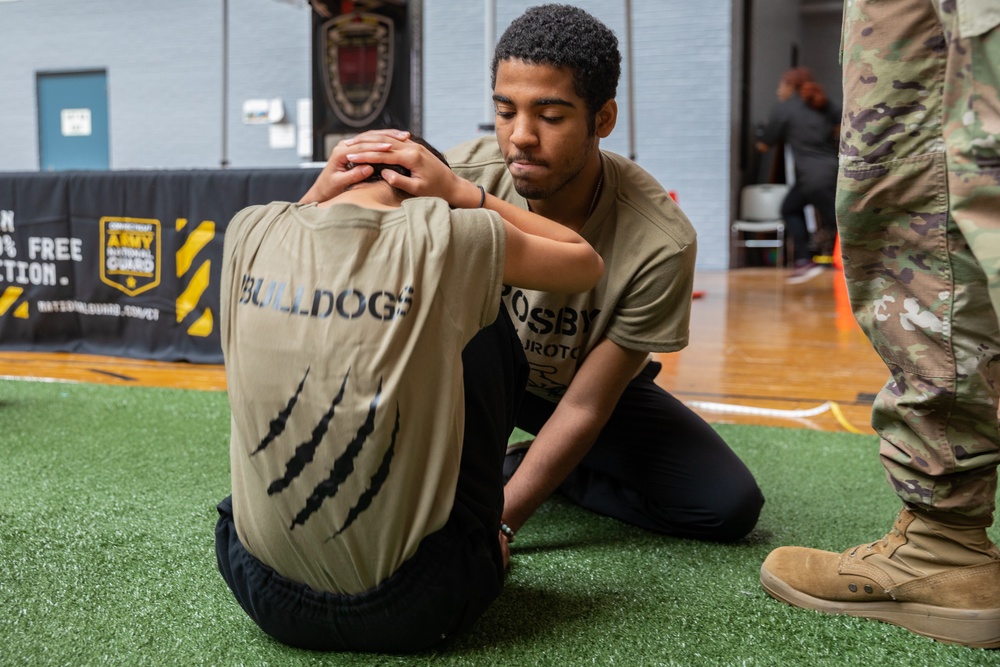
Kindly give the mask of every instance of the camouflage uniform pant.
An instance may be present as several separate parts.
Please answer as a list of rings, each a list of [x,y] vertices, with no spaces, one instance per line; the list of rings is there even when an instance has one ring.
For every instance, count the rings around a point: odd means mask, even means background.
[[[990,522],[995,502],[1000,444],[997,419],[1000,359],[1000,28],[970,37],[960,36],[956,0],[847,0],[843,35],[844,103],[837,209],[845,271],[854,314],[892,374],[874,404],[872,423],[881,437],[880,453],[890,481],[898,495],[910,506],[962,514],[984,524]]]

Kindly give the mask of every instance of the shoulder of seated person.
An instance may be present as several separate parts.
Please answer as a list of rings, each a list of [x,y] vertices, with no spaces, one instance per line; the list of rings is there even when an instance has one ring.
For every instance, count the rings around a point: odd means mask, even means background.
[[[468,165],[485,164],[504,160],[494,136],[486,135],[464,142],[446,151],[445,156],[452,167]]]

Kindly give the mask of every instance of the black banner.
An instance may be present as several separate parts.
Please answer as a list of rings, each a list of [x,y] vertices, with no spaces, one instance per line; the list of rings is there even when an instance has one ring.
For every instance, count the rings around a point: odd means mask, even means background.
[[[170,361],[222,363],[219,333],[219,275],[225,229],[233,215],[245,206],[273,201],[297,201],[315,180],[319,169],[274,170],[20,173],[0,173],[0,348],[11,350],[65,351]]]

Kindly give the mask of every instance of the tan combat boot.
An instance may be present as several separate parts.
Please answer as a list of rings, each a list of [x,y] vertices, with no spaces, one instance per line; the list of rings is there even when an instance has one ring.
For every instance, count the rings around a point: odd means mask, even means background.
[[[771,552],[761,567],[761,583],[770,596],[794,606],[830,613],[841,613],[884,621],[941,641],[985,648],[1000,648],[1000,551],[989,539],[983,526],[967,527],[941,524],[926,512],[915,513],[903,508],[899,514],[891,532],[879,541],[850,549],[841,554],[800,547],[781,547]]]

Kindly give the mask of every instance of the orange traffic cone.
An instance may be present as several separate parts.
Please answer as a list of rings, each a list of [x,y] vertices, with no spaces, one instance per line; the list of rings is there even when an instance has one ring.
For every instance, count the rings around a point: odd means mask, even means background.
[[[836,323],[838,331],[853,331],[859,328],[853,313],[843,269],[843,263],[839,235],[836,235],[832,257],[832,265],[834,269],[833,281],[836,315]]]

